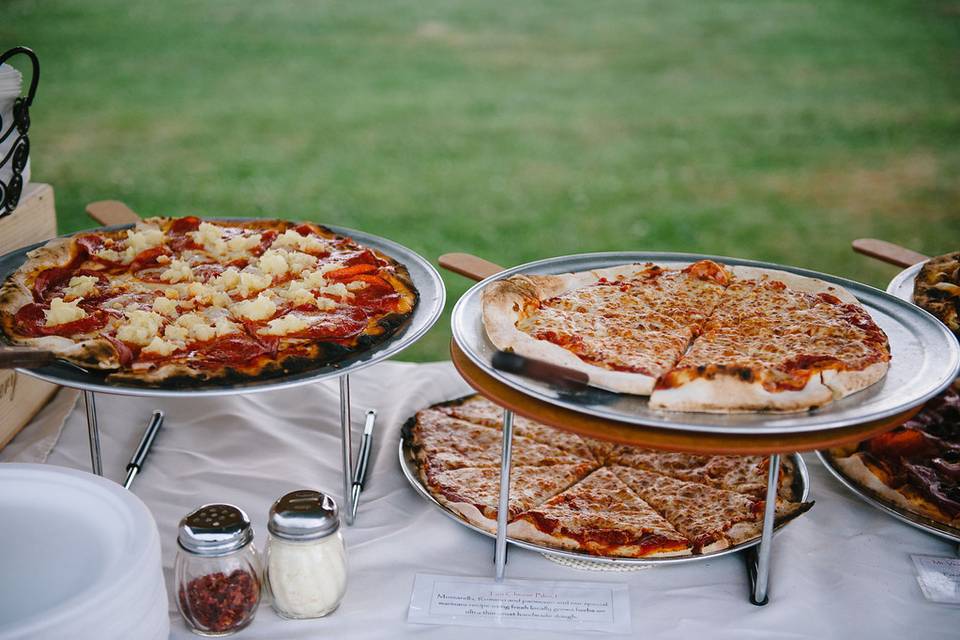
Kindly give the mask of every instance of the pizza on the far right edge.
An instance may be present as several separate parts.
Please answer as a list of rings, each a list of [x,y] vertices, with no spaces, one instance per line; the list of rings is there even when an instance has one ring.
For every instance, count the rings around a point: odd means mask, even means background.
[[[667,268],[654,264],[631,264],[583,272],[553,275],[517,275],[491,283],[483,292],[483,321],[488,336],[497,348],[588,373],[591,385],[617,392],[650,396],[650,406],[657,409],[725,413],[759,411],[801,411],[816,408],[867,387],[884,377],[890,362],[888,338],[857,299],[839,285],[774,269],[724,265],[707,259],[680,268]]]

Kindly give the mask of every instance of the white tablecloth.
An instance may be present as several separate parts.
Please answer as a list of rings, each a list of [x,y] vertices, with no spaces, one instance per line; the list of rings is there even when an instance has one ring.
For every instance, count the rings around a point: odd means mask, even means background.
[[[929,603],[921,596],[909,554],[955,555],[954,545],[912,529],[861,502],[831,477],[813,456],[807,455],[816,507],[783,530],[775,539],[770,605],[758,608],[748,603],[745,567],[739,554],[704,562],[625,573],[586,572],[558,566],[534,552],[511,549],[507,571],[508,577],[622,582],[629,583],[634,637],[665,638],[960,638],[960,607]],[[160,530],[167,587],[171,587],[177,523],[183,515],[203,502],[224,501],[242,506],[253,520],[259,549],[266,540],[265,520],[271,501],[291,490],[308,486],[341,496],[338,396],[336,381],[280,392],[210,399],[166,400],[98,395],[104,470],[108,477],[119,480],[152,409],[161,408],[168,416],[145,468],[132,489],[153,512]],[[237,638],[490,638],[491,630],[462,627],[432,627],[405,622],[414,574],[424,572],[476,576],[493,574],[493,542],[455,524],[420,498],[402,477],[397,457],[398,433],[404,419],[422,407],[469,391],[449,363],[424,364],[383,363],[352,376],[354,439],[358,442],[365,408],[377,408],[379,415],[370,476],[355,526],[344,528],[350,559],[349,589],[342,605],[329,619],[287,622],[262,605],[255,621]],[[50,454],[47,463],[90,470],[83,406],[80,402],[67,419],[60,439]],[[29,439],[50,436],[41,423],[24,431],[11,451],[30,451]],[[170,609],[174,638],[192,638],[174,609]],[[554,632],[507,631],[513,637],[534,638],[558,637]],[[17,457],[3,451],[0,461]]]

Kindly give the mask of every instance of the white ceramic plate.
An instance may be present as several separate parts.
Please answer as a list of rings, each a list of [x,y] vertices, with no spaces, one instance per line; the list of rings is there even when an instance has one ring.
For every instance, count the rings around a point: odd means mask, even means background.
[[[0,566],[0,640],[49,637],[78,638],[104,638],[103,630],[123,625],[127,618],[146,616],[156,607],[156,586],[162,583],[159,537],[155,523],[148,509],[138,498],[115,483],[87,473],[56,466],[12,463],[0,465]],[[168,630],[144,629],[147,638]],[[166,589],[162,589],[161,596],[166,610]]]

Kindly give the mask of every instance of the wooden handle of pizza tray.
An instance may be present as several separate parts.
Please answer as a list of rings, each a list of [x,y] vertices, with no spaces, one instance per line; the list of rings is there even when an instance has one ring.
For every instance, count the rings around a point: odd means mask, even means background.
[[[0,370],[21,367],[30,368],[44,366],[52,363],[56,360],[56,356],[53,352],[40,349],[24,347],[0,347]]]
[[[88,215],[103,226],[108,226],[134,224],[141,221],[141,217],[132,210],[125,203],[115,200],[106,200],[89,203],[86,208]]]
[[[479,281],[496,274],[504,270],[504,268],[496,264],[471,254],[463,253],[450,253],[440,256],[438,261],[441,267],[458,274],[474,280]]]
[[[870,238],[862,238],[852,241],[852,247],[854,251],[890,264],[902,267],[908,267],[921,262],[925,262],[930,257],[902,246],[882,240]]]

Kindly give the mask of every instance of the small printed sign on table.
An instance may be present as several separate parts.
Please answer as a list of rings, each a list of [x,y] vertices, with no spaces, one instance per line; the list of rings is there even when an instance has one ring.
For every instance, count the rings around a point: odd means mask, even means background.
[[[630,633],[631,627],[628,585],[621,583],[523,580],[507,579],[497,583],[493,578],[467,577],[418,573],[415,578],[408,614],[408,622],[426,624],[520,628],[525,629]]]
[[[917,572],[917,579],[925,598],[933,602],[949,604],[960,604],[960,558],[919,555],[911,555]]]

